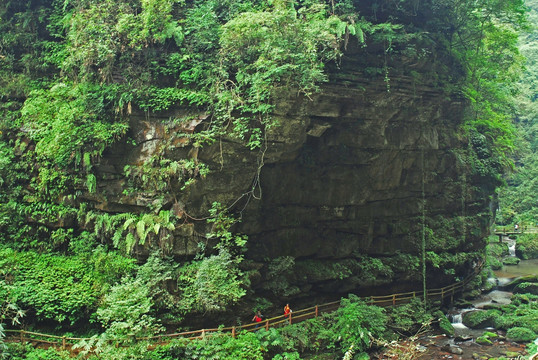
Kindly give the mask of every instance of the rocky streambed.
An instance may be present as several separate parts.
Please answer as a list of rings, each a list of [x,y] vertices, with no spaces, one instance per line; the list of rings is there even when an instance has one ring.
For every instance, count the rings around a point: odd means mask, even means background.
[[[507,284],[523,277],[535,277],[538,272],[538,260],[525,260],[514,266],[505,266],[502,270],[495,272],[496,277],[488,280],[495,283],[492,290],[483,294],[459,307],[453,308],[446,314],[454,328],[455,332],[453,336],[449,336],[433,333],[429,333],[397,343],[388,344],[386,351],[373,357],[377,359],[412,359],[421,360],[444,359],[462,360],[521,359],[529,359],[534,354],[528,354],[527,342],[515,342],[508,338],[506,331],[496,329],[486,320],[480,325],[469,328],[464,323],[463,318],[474,312],[486,313],[490,310],[506,305],[514,307],[514,311],[527,313],[521,304],[511,304],[513,293]],[[520,322],[528,322],[533,321],[522,317]]]

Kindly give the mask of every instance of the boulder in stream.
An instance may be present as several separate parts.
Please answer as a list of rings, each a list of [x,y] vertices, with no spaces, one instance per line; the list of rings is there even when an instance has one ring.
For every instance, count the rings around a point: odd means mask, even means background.
[[[466,326],[472,329],[481,329],[489,327],[493,327],[496,319],[500,316],[500,312],[496,310],[492,309],[490,310],[472,310],[462,314],[462,323]]]

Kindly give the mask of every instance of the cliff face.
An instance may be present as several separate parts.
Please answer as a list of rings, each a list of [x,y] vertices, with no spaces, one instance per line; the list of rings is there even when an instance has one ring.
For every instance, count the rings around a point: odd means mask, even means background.
[[[468,273],[479,257],[478,253],[489,222],[489,200],[467,165],[465,140],[457,137],[466,105],[459,99],[451,98],[432,83],[421,81],[420,85],[403,71],[388,81],[378,77],[367,78],[361,71],[357,53],[349,52],[338,70],[312,99],[287,95],[280,96],[274,116],[280,123],[266,134],[266,142],[259,151],[250,151],[235,139],[225,138],[209,146],[198,148],[185,138],[176,138],[174,148],[168,155],[175,159],[189,158],[209,165],[210,174],[183,189],[176,185],[163,201],[164,207],[169,208],[185,222],[174,231],[169,251],[178,257],[193,256],[212,225],[202,220],[215,200],[229,207],[242,220],[234,230],[249,235],[246,267],[254,292],[270,297],[326,296],[349,293],[393,292],[399,289],[420,289],[422,284],[421,259],[423,239],[427,250],[427,283],[429,288],[441,287]],[[106,154],[98,168],[98,195],[88,196],[98,209],[109,212],[136,211],[154,200],[155,194],[151,189],[138,194],[122,195],[126,180],[123,174],[123,166],[139,164],[160,150],[173,135],[196,132],[209,119],[201,113],[167,131],[162,124],[185,115],[179,109],[170,113],[149,116],[134,113],[131,117],[131,136],[137,145],[118,145]]]

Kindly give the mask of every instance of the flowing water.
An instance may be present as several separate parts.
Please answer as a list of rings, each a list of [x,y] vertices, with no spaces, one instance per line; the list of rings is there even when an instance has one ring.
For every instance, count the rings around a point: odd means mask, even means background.
[[[399,344],[400,349],[409,349],[413,347],[417,353],[411,358],[418,360],[430,360],[441,359],[460,360],[489,359],[494,358],[523,359],[526,349],[524,344],[513,343],[504,339],[492,340],[494,345],[482,345],[476,342],[476,338],[482,336],[485,331],[497,332],[493,329],[470,329],[461,322],[464,312],[480,309],[490,304],[509,304],[512,293],[505,290],[505,286],[514,279],[522,276],[538,274],[538,259],[532,260],[523,260],[517,265],[505,265],[501,270],[495,271],[495,278],[488,279],[493,285],[493,290],[478,297],[470,302],[468,308],[453,308],[446,315],[451,322],[455,330],[455,334],[452,338],[444,335],[421,336],[415,344],[405,341]],[[509,256],[515,256],[515,241],[506,237],[503,241],[509,245]],[[398,355],[395,356],[389,352],[375,359],[399,359]],[[520,354],[514,358],[513,354]]]
[[[424,355],[417,358],[422,359],[455,359],[459,360],[474,359],[477,354],[492,357],[503,356],[507,351],[511,351],[522,354],[526,352],[524,345],[520,344],[511,343],[507,341],[496,341],[494,345],[489,346],[476,343],[475,339],[480,336],[486,331],[496,331],[493,329],[470,329],[462,323],[462,314],[468,311],[480,309],[489,304],[495,303],[500,304],[509,304],[512,293],[504,290],[504,286],[514,279],[518,277],[529,275],[538,275],[538,259],[532,260],[523,260],[517,265],[506,265],[500,270],[494,272],[496,277],[487,280],[494,283],[494,289],[488,293],[483,294],[477,298],[471,301],[472,307],[461,309],[452,309],[447,315],[455,330],[455,336],[450,338],[442,336],[438,336],[430,339],[428,343],[423,343],[428,350]],[[510,239],[504,239],[509,247],[509,252],[510,256],[515,256],[515,241]]]

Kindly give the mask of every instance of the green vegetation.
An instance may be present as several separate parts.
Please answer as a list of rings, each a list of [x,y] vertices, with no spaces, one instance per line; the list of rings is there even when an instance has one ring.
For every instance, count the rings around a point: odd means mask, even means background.
[[[500,317],[500,312],[491,308],[490,310],[475,310],[464,313],[462,318],[463,324],[470,328],[475,329],[480,329],[493,326],[496,318]]]
[[[262,328],[254,332],[241,332],[233,339],[229,333],[219,333],[197,340],[175,339],[164,345],[157,345],[149,350],[146,342],[134,343],[127,347],[118,346],[104,341],[94,341],[91,349],[88,343],[80,344],[81,356],[90,359],[183,359],[195,359],[199,358],[210,359],[300,359],[321,356],[328,353],[334,358],[341,358],[348,352],[358,357],[365,352],[381,348],[385,342],[398,338],[402,323],[396,325],[393,331],[393,319],[397,319],[399,314],[407,312],[406,329],[410,330],[417,324],[429,327],[435,317],[426,311],[420,302],[403,308],[395,307],[389,315],[380,307],[367,305],[355,296],[351,295],[346,299],[342,299],[341,306],[335,313],[325,314],[298,324],[266,330]],[[13,359],[31,358],[56,359],[67,359],[69,355],[62,351],[44,350],[16,344],[13,348]],[[417,307],[421,309],[418,317],[414,318],[410,309]]]
[[[534,340],[537,338],[537,334],[533,331],[527,328],[517,327],[515,327],[508,330],[506,335],[509,340],[517,342],[529,342]]]
[[[524,260],[530,259],[534,259],[538,258],[538,234],[522,234],[518,236],[516,244],[516,255],[520,258]]]
[[[487,345],[491,345],[493,344],[491,340],[489,339],[493,339],[498,337],[499,336],[495,333],[490,332],[486,331],[481,336],[476,339],[476,342],[479,344]]]
[[[538,48],[537,44],[538,32],[534,28],[520,35],[519,45],[521,52],[526,58],[526,65],[525,74],[519,84],[520,91],[515,108],[517,112],[515,119],[517,128],[517,150],[514,156],[515,167],[513,173],[506,177],[506,186],[499,190],[499,210],[497,214],[496,223],[502,225],[519,224],[522,230],[527,226],[537,227],[538,211],[536,205],[536,194],[538,190],[537,180],[538,176],[538,138],[537,133],[538,125],[537,120],[538,110],[535,79],[538,72]],[[530,10],[529,17],[529,22],[535,25],[538,20],[538,2],[534,0],[527,0],[526,3]]]
[[[0,290],[0,347],[4,348],[2,329],[26,311],[30,326],[48,325],[61,333],[86,323],[85,331],[96,335],[87,347],[105,347],[108,339],[162,332],[165,325],[176,326],[189,317],[224,312],[252,292],[248,273],[243,269],[247,238],[233,230],[240,217],[215,199],[207,199],[204,219],[191,219],[171,193],[184,193],[214,170],[196,159],[196,149],[229,137],[255,152],[263,149],[266,131],[279,125],[272,115],[280,98],[290,96],[312,97],[337,69],[349,45],[370,49],[374,62],[356,70],[362,77],[383,80],[391,92],[391,75],[403,75],[441,87],[448,97],[466,99],[470,105],[459,137],[469,145],[461,165],[485,188],[496,187],[504,169],[509,168],[515,133],[511,123],[513,86],[523,62],[516,47],[517,33],[525,24],[522,0],[428,0],[419,5],[413,0],[366,4],[357,1],[217,0],[19,0],[0,3],[0,270],[3,278]],[[372,346],[372,337],[384,337],[387,313],[349,298],[333,319],[321,318],[293,336],[288,331],[240,335],[236,341],[220,336],[200,342],[180,342],[148,352],[142,347],[106,349],[110,358],[166,359],[176,357],[205,357],[223,350],[237,358],[252,357],[299,358],[299,353],[330,347],[337,354],[360,353]],[[415,256],[398,254],[385,262],[357,254],[357,259],[334,265],[298,266],[304,275],[346,279],[354,270],[365,283],[373,283],[379,274],[390,279],[396,269],[419,274],[420,261]],[[142,146],[129,119],[133,114],[159,118],[168,139],[148,157],[124,167],[122,180],[108,178],[106,172],[97,171],[107,151],[118,148],[127,153]],[[452,237],[454,224],[431,217],[424,238],[423,266],[427,263],[456,277],[456,270],[443,268],[449,263],[460,267],[480,256],[475,248],[464,254],[453,253],[464,240],[465,231]],[[180,259],[169,258],[174,246],[174,232],[188,229],[196,221],[208,221],[213,231],[201,235],[193,252]],[[295,265],[293,258],[271,259],[270,274],[276,280]],[[51,351],[14,349],[14,358],[55,358]],[[271,283],[266,290],[291,296],[300,290],[291,283]],[[411,319],[397,313],[393,321],[402,332],[415,332]],[[401,66],[402,61],[432,63],[424,75]],[[102,211],[97,204],[120,198],[126,201],[112,213]],[[102,190],[106,181],[118,181],[117,194]],[[187,143],[193,151],[181,158],[172,153]],[[191,131],[178,131],[194,121],[202,125]],[[524,173],[523,185],[533,174]],[[181,115],[168,115],[179,108]]]

